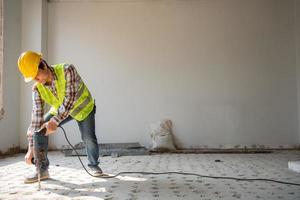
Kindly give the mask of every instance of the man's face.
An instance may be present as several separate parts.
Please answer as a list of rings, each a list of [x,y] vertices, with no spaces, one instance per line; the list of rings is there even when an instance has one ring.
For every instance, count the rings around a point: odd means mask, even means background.
[[[48,72],[46,67],[43,68],[45,69],[40,69],[39,67],[38,72],[38,73],[36,77],[35,76],[35,81],[36,81],[44,85],[44,83],[45,85],[48,78]],[[43,65],[45,64],[41,62],[40,66],[41,65]]]

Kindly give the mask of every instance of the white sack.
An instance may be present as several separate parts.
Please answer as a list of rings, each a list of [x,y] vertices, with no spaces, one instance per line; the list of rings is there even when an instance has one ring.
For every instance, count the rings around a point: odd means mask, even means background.
[[[173,142],[172,127],[172,121],[170,120],[164,120],[157,122],[150,125],[151,130],[150,134],[152,142],[152,148],[150,149],[157,151],[163,151],[176,150],[176,149]]]

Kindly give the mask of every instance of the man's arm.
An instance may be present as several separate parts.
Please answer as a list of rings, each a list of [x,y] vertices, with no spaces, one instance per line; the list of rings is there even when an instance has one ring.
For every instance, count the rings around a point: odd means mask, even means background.
[[[36,131],[41,127],[44,122],[43,118],[44,112],[43,108],[44,104],[44,101],[42,100],[40,95],[35,85],[34,84],[32,91],[32,98],[33,106],[32,111],[31,122],[27,132],[27,136],[29,144],[29,150],[32,150],[33,148],[33,139],[32,137],[35,131]]]

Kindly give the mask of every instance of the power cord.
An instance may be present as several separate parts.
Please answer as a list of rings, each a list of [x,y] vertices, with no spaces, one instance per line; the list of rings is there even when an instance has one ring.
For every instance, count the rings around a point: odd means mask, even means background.
[[[116,175],[108,176],[96,176],[92,174],[87,170],[82,161],[79,154],[78,153],[74,147],[70,142],[63,127],[61,126],[59,126],[62,130],[64,134],[66,140],[71,147],[75,152],[81,164],[84,169],[90,176],[98,178],[106,178],[106,179],[110,178],[114,178],[123,174],[133,174],[152,175],[159,175],[170,174],[189,175],[196,176],[204,178],[221,179],[233,180],[240,181],[263,181],[272,182],[289,185],[300,186],[300,184],[296,183],[280,181],[275,180],[271,179],[257,178],[259,179],[244,178],[228,177],[214,176],[210,176],[193,173],[181,172],[142,172],[144,171],[136,172],[128,172],[126,171],[117,173]]]

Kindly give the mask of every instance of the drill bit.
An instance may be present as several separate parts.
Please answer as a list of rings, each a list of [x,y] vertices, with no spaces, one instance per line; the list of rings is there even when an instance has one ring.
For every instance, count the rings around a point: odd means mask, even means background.
[[[40,170],[38,170],[38,191],[42,190],[41,189],[40,176]]]
[[[37,172],[38,180],[38,189],[36,190],[40,191],[41,189],[41,185],[40,181],[41,183],[40,179],[41,177],[40,170],[41,165],[40,162],[41,162],[40,157],[40,155],[41,157],[40,152],[35,152],[35,163]]]

